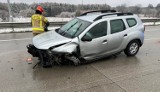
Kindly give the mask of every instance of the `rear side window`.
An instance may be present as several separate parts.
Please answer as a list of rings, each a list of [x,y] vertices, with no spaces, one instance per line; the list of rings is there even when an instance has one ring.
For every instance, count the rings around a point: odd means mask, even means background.
[[[129,18],[127,19],[126,19],[129,26],[130,27],[132,27],[136,25],[137,23],[137,21],[133,18]]]
[[[125,26],[125,25],[122,19],[118,19],[116,20],[111,20],[110,22],[111,30],[111,34],[115,33],[120,32],[126,29]]]

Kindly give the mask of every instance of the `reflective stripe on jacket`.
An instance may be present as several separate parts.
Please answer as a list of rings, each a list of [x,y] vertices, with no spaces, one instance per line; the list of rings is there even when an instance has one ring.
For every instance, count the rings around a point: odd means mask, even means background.
[[[38,14],[34,14],[34,16],[33,14],[31,18],[32,24],[32,29],[33,33],[40,33],[44,32],[44,30],[45,24],[49,21],[42,15]]]

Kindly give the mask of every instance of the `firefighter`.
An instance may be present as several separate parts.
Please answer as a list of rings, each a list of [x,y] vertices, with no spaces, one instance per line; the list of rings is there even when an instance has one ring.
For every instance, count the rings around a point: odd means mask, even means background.
[[[48,31],[47,28],[49,26],[49,22],[48,21],[42,14],[44,11],[44,9],[40,6],[39,5],[36,9],[36,11],[34,15],[33,14],[31,18],[32,28],[33,36],[35,36],[46,31]]]

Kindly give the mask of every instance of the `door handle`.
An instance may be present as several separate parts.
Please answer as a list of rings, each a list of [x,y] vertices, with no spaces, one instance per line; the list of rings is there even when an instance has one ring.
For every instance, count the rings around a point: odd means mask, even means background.
[[[122,37],[126,37],[128,35],[126,34]]]
[[[107,40],[105,40],[101,43],[104,44],[108,43],[107,42]]]

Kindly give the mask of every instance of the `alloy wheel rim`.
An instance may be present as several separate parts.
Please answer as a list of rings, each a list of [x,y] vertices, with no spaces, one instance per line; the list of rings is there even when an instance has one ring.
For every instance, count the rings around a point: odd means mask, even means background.
[[[130,52],[131,54],[135,54],[138,50],[138,44],[136,43],[132,43],[130,47]]]

